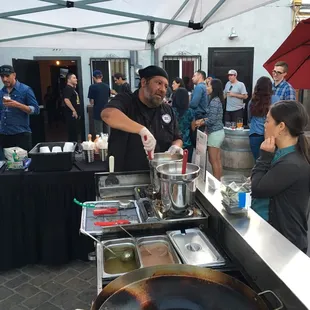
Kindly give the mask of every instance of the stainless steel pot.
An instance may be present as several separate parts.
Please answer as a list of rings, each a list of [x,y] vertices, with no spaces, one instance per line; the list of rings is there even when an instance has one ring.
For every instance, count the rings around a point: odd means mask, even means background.
[[[196,185],[196,180],[198,177],[200,169],[198,165],[187,163],[186,173],[182,175],[182,163],[169,163],[157,166],[157,175],[160,180],[161,198],[165,211],[171,210],[175,213],[181,213],[189,207],[194,204],[195,199]]]
[[[154,156],[153,160],[150,161],[150,176],[153,192],[154,193],[159,193],[160,191],[160,183],[157,174],[156,170],[157,166],[165,163],[176,162],[181,162],[183,157],[182,155],[178,154],[171,155],[167,153],[155,153]]]

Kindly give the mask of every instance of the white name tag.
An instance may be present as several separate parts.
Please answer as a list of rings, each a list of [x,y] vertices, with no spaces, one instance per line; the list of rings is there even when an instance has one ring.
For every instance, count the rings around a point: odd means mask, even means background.
[[[162,115],[162,120],[167,124],[169,124],[171,121],[171,116],[169,114],[166,114]]]

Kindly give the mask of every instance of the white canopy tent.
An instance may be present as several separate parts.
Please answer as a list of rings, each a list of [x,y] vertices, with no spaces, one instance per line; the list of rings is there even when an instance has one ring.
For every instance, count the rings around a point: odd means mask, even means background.
[[[75,0],[71,1],[59,0],[13,0],[0,7],[0,47],[16,47],[78,49],[115,49],[138,50],[158,48],[187,35],[201,31],[212,24],[275,1],[275,0],[147,0]]]

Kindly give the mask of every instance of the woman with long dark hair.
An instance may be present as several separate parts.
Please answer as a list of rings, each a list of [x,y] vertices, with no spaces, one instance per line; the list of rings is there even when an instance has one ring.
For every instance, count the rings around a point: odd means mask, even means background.
[[[304,134],[308,121],[308,116],[304,107],[301,103],[294,101],[279,101],[273,105],[267,115],[265,126],[265,139],[260,148],[260,155],[252,172],[251,180],[252,182],[252,197],[267,200],[265,208],[268,212],[268,219],[271,225],[306,254],[308,245],[307,234],[308,228],[307,223],[309,212],[308,204],[310,195],[310,159],[308,142]],[[256,210],[252,204],[252,208],[259,213],[264,210]]]
[[[224,105],[223,86],[221,80],[217,79],[212,79],[208,88],[208,93],[210,100],[207,109],[207,117],[204,119],[196,121],[196,127],[199,127],[205,124],[208,135],[208,139],[207,143],[208,147],[208,155],[210,163],[212,167],[213,174],[216,178],[220,180],[222,173],[222,168],[220,148],[224,140],[225,136],[223,125],[223,103]]]
[[[191,131],[195,129],[194,112],[193,110],[189,108],[189,98],[188,91],[184,87],[184,83],[182,79],[177,77],[173,81],[172,86],[174,93],[172,99],[172,107],[176,115],[179,125],[179,129],[182,134],[183,145],[183,149],[187,149],[189,154],[188,159],[189,163],[191,161],[193,150],[193,146],[191,140]]]
[[[253,95],[248,105],[248,120],[250,127],[249,140],[250,138],[250,145],[253,156],[256,161],[259,156],[259,151],[261,143],[264,141],[264,125],[267,114],[271,105],[272,104],[280,100],[280,98],[274,95],[273,96],[272,84],[271,80],[267,77],[263,76],[264,77],[259,78],[255,86]]]

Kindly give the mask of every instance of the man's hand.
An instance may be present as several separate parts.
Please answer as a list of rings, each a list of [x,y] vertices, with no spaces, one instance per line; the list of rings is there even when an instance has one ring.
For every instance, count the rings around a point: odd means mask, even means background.
[[[21,103],[16,102],[18,101],[12,100],[5,100],[4,98],[3,103],[3,104],[5,107],[12,108],[18,108],[20,104]]]
[[[72,116],[73,117],[76,119],[78,118],[78,115],[76,111],[73,111]]]
[[[230,97],[236,97],[236,94],[230,91],[228,93],[227,91],[227,96]]]
[[[144,148],[146,152],[151,152],[152,158],[154,157],[154,152],[156,145],[156,140],[149,130],[145,127],[144,127],[140,130],[139,134],[141,137],[141,138]],[[146,140],[145,138],[146,136]]]
[[[111,92],[112,95],[116,95],[118,93],[116,91],[112,89]]]
[[[180,147],[176,145],[172,145],[168,150],[168,151],[165,152],[168,153],[171,155],[179,154],[183,155],[183,149]]]
[[[271,136],[273,137],[267,138],[266,138],[262,144],[261,143],[260,149],[265,151],[267,152],[274,153],[275,151],[276,146],[275,143],[275,137]]]

